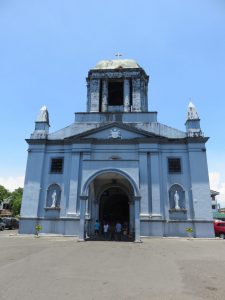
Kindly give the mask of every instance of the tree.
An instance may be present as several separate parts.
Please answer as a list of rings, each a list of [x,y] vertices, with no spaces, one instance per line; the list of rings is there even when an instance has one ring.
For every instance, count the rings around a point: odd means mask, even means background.
[[[22,200],[23,188],[20,187],[18,188],[11,193],[12,198],[10,203],[12,208],[12,212],[14,216],[18,216],[20,214],[21,204]]]
[[[8,198],[11,194],[4,186],[0,185],[0,202],[5,199]]]

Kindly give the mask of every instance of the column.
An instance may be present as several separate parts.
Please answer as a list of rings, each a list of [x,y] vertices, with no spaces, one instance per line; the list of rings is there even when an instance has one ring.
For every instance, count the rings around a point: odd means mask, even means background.
[[[141,88],[140,79],[134,79],[132,80],[133,94],[133,100],[132,111],[135,112],[140,112],[141,110]]]
[[[152,201],[152,218],[160,218],[161,220],[161,216],[160,197],[160,185],[159,166],[159,154],[158,152],[156,153],[151,153],[150,155],[151,175],[151,181]]]
[[[134,229],[134,204],[132,199],[131,201],[132,197],[129,202],[129,212],[130,216],[129,221],[129,233],[133,233]]]
[[[146,111],[147,113],[148,109],[147,92],[145,79],[142,79],[141,82],[141,103],[142,111]]]
[[[106,80],[103,81],[102,94],[102,106],[101,108],[102,112],[107,112],[108,102],[108,81]]]
[[[137,243],[141,243],[140,234],[140,201],[141,197],[139,196],[134,196],[134,205],[135,213],[134,211],[135,215],[135,242]]]
[[[85,241],[85,219],[86,205],[86,201],[88,198],[88,196],[80,196],[80,216],[79,233],[79,240],[77,241],[83,242],[81,241]]]
[[[124,82],[124,112],[130,112],[130,86],[129,79],[125,79]]]
[[[90,108],[90,112],[99,112],[99,104],[100,88],[100,80],[98,79],[92,79],[90,83],[90,101],[91,99]]]

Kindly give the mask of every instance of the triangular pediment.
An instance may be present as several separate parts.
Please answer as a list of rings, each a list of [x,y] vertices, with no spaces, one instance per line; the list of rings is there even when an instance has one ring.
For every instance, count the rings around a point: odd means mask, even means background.
[[[77,139],[77,138],[82,139],[92,139],[107,140],[134,139],[139,139],[152,137],[153,138],[163,138],[152,133],[134,127],[123,123],[119,123],[115,122],[116,123],[105,124],[107,125],[102,125],[94,129],[89,130],[80,134],[72,136],[68,138],[66,138],[66,140]]]

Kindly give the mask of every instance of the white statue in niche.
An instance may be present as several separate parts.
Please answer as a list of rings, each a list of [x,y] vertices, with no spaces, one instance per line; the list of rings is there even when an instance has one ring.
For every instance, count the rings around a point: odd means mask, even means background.
[[[177,189],[174,194],[175,209],[178,210],[180,209],[179,202],[179,195],[177,191]]]
[[[54,190],[51,197],[52,199],[52,201],[51,208],[55,208],[56,206],[57,198],[57,194],[56,190]]]

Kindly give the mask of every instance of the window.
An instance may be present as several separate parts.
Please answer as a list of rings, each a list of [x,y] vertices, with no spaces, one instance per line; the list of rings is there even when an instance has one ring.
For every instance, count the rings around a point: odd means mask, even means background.
[[[168,161],[168,165],[169,173],[180,173],[181,171],[181,160],[178,158],[169,158]]]
[[[63,158],[52,158],[51,163],[51,167],[50,172],[53,173],[63,173]]]
[[[108,104],[111,106],[122,106],[123,104],[123,85],[123,81],[109,81],[108,84]]]

